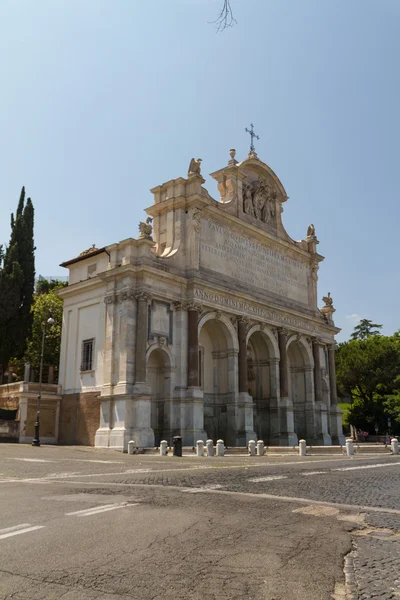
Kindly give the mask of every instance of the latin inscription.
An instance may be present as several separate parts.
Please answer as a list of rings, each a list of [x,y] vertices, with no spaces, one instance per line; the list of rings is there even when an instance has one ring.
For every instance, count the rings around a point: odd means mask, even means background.
[[[201,266],[228,276],[239,281],[288,298],[304,304],[308,305],[307,266],[299,261],[244,237],[214,222],[202,219],[201,248],[200,262]]]
[[[298,318],[283,314],[273,310],[269,310],[247,302],[239,300],[233,297],[196,288],[194,290],[194,297],[205,302],[209,302],[213,304],[219,304],[229,310],[237,311],[241,314],[247,314],[247,315],[260,318],[278,325],[300,329],[311,332],[319,332],[319,329],[313,324]]]

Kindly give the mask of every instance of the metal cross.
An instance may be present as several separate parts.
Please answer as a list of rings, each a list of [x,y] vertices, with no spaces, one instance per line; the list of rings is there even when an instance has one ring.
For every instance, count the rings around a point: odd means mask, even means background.
[[[258,140],[260,139],[259,136],[254,133],[254,126],[251,122],[251,127],[250,131],[246,126],[245,131],[249,133],[251,137],[251,141],[250,150],[251,152],[255,152],[255,146],[254,148],[253,138],[255,138]]]

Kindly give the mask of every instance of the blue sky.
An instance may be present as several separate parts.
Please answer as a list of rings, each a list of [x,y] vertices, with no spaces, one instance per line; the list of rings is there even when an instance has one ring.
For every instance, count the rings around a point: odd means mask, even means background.
[[[135,236],[145,208],[153,203],[149,188],[176,177],[185,176],[191,156],[201,156],[204,175],[227,164],[229,148],[236,147],[239,161],[247,155],[249,142],[245,129],[252,121],[261,140],[255,145],[259,156],[278,174],[289,196],[282,221],[293,239],[304,238],[308,223],[314,222],[320,243],[318,250],[326,257],[319,272],[319,298],[331,291],[336,306],[335,323],[343,329],[340,339],[346,339],[360,316],[382,323],[387,335],[400,327],[398,304],[400,281],[398,233],[400,212],[398,191],[400,86],[400,1],[392,0],[231,0],[237,26],[217,35],[211,24],[223,0],[1,0],[0,4],[0,130],[1,134],[0,243],[9,241],[9,213],[15,209],[21,186],[25,185],[36,209],[37,273],[53,275],[66,274],[58,265],[94,243],[98,246]],[[208,176],[206,185],[213,197],[218,198],[214,182]]]

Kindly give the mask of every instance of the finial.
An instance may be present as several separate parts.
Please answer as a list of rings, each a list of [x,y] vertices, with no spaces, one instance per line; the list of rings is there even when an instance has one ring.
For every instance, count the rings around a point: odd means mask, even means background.
[[[236,150],[232,148],[229,152],[231,158],[228,162],[229,167],[230,166],[235,165],[239,162],[236,159],[235,161],[236,151]]]

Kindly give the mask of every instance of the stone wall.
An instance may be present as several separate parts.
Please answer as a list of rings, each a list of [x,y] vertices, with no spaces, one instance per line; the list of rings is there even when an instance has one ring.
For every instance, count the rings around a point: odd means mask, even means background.
[[[99,392],[88,392],[84,393],[68,394],[62,397],[60,408],[59,435],[59,443],[69,445],[78,444],[83,445],[94,446],[94,440],[95,434],[99,426],[100,414],[100,396]]]

